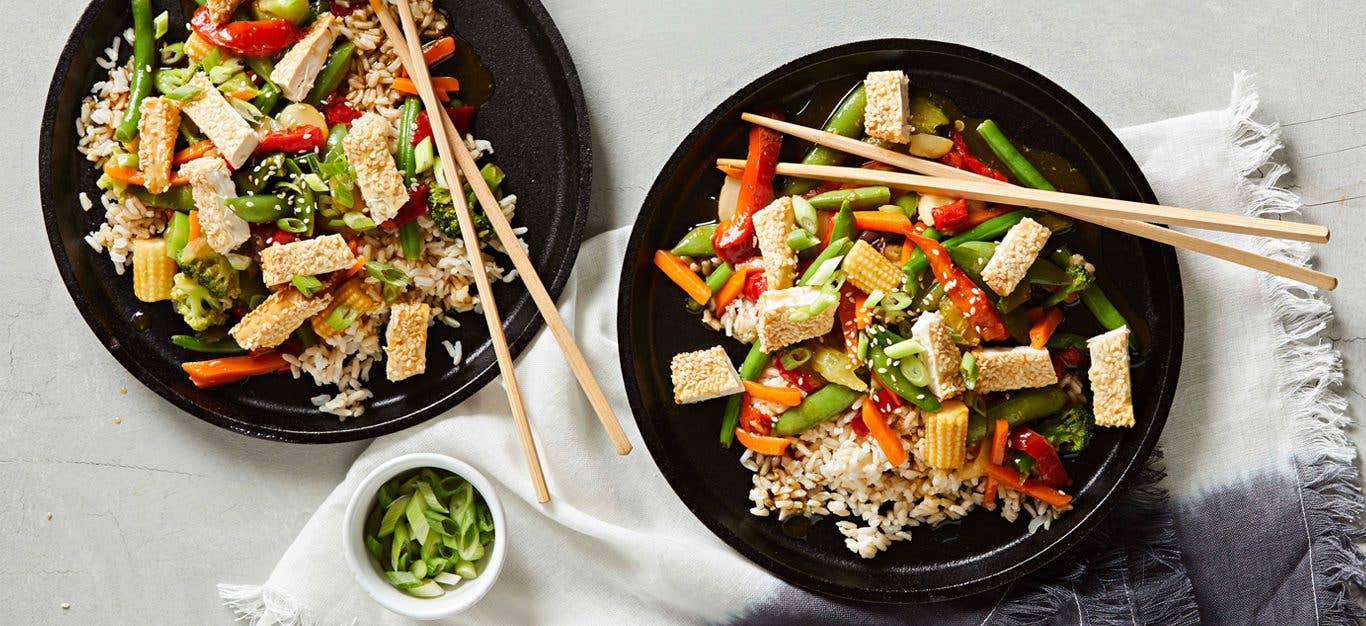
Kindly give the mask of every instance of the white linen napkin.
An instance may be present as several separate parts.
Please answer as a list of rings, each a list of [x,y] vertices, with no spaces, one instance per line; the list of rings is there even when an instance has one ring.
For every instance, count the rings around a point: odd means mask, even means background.
[[[520,359],[518,373],[540,445],[553,502],[536,505],[502,389],[495,383],[446,415],[400,433],[375,440],[298,535],[264,585],[219,585],[222,599],[251,623],[397,623],[405,620],[374,604],[354,581],[340,551],[341,517],[354,485],[373,467],[397,455],[416,451],[445,453],[474,465],[496,484],[507,511],[508,558],[499,581],[479,604],[449,623],[690,623],[734,619],[785,586],[734,552],[704,528],[674,495],[639,438],[620,379],[615,328],[618,275],[629,229],[623,228],[593,238],[581,247],[577,267],[561,299],[561,309],[636,447],[630,456],[617,457],[562,359],[553,339],[542,332]],[[1351,462],[1354,451],[1341,434],[1343,402],[1329,386],[1340,373],[1336,352],[1309,344],[1331,311],[1313,294],[1220,261],[1184,253],[1180,255],[1186,309],[1185,355],[1176,400],[1162,440],[1167,452],[1168,481],[1177,505],[1252,471],[1291,471],[1291,455],[1312,442],[1336,462]],[[1240,75],[1231,108],[1119,130],[1162,201],[1183,206],[1242,213],[1289,212],[1299,207],[1296,197],[1273,186],[1283,169],[1263,170],[1260,182],[1248,179],[1278,147],[1274,130],[1251,122],[1257,95]],[[1241,239],[1239,244],[1302,262],[1309,254],[1304,246]]]

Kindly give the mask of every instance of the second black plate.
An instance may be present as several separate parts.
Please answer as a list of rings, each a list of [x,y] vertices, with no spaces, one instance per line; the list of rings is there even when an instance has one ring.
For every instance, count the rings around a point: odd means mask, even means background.
[[[715,218],[715,196],[723,177],[714,167],[717,156],[744,156],[746,127],[739,113],[775,106],[793,111],[823,88],[846,89],[872,70],[902,69],[916,86],[950,97],[967,115],[990,116],[1023,145],[1062,154],[1088,179],[1094,195],[1153,202],[1154,194],[1130,154],[1101,120],[1062,88],[1024,66],[975,49],[934,41],[890,39],[854,43],[824,50],[793,61],[752,82],[716,108],[686,138],[664,166],[637,219],[624,262],[618,316],[622,368],[637,423],[655,461],[681,499],[710,530],[749,559],[791,583],[833,596],[877,602],[909,602],[938,600],[972,594],[1017,579],[1064,553],[1099,522],[1116,495],[1145,463],[1165,421],[1174,391],[1181,357],[1183,313],[1179,273],[1172,249],[1108,231],[1075,243],[1100,270],[1100,285],[1131,306],[1130,314],[1148,329],[1148,341],[1134,362],[1133,383],[1138,425],[1132,429],[1102,429],[1092,446],[1073,464],[1075,508],[1047,529],[1029,535],[1024,518],[1012,525],[993,512],[976,511],[955,525],[913,528],[913,537],[866,561],[846,549],[830,518],[814,524],[806,540],[788,536],[775,519],[750,515],[751,473],[738,463],[739,449],[721,449],[716,441],[723,402],[678,406],[673,403],[668,363],[674,354],[722,343],[738,363],[746,347],[710,331],[684,309],[682,293],[652,266],[653,251],[670,245],[692,225]],[[788,161],[801,154],[790,148],[783,153]]]

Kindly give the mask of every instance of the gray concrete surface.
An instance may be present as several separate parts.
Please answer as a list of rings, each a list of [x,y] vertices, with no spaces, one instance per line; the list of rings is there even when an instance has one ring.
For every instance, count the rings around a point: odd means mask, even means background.
[[[1258,72],[1265,119],[1280,119],[1296,187],[1308,206],[1308,219],[1333,227],[1336,240],[1320,251],[1320,266],[1345,280],[1332,299],[1339,317],[1331,332],[1345,355],[1353,400],[1366,389],[1365,265],[1356,228],[1366,226],[1366,49],[1366,4],[1270,1],[1197,3],[948,3],[934,8],[923,2],[692,2],[547,0],[575,58],[592,114],[596,168],[591,233],[629,223],[663,160],[701,115],[744,83],[790,58],[830,45],[884,35],[959,41],[1021,61],[1059,82],[1116,127],[1224,105],[1235,70]],[[84,0],[54,0],[7,12],[10,22],[0,43],[0,180],[5,268],[0,273],[0,294],[11,303],[0,312],[0,472],[0,614],[22,617],[23,623],[227,623],[231,618],[214,597],[215,582],[260,581],[363,444],[311,447],[262,442],[218,430],[186,415],[139,385],[105,352],[82,322],[58,279],[41,225],[36,175],[38,128],[48,78]]]

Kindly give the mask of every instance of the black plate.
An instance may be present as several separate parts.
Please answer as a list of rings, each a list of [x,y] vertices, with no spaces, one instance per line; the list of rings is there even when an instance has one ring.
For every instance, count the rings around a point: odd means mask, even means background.
[[[1024,519],[1011,525],[995,513],[978,511],[958,523],[936,529],[916,528],[911,541],[898,543],[875,559],[864,560],[846,549],[830,518],[816,523],[806,540],[790,538],[773,518],[752,517],[747,496],[752,476],[737,461],[741,449],[723,449],[716,443],[723,401],[678,407],[673,404],[669,368],[671,355],[723,343],[737,363],[746,347],[710,331],[682,307],[683,293],[651,265],[655,249],[672,245],[692,224],[715,219],[715,196],[723,177],[714,167],[715,157],[745,155],[745,128],[738,114],[775,105],[792,112],[821,84],[846,90],[872,70],[903,69],[915,85],[950,97],[969,115],[992,116],[1021,144],[1062,154],[1088,178],[1096,195],[1150,202],[1156,200],[1137,164],[1101,120],[1060,87],[1020,64],[964,46],[932,41],[887,39],[837,46],[795,60],[759,78],[722,103],[688,135],[663,168],[640,211],[624,261],[619,304],[620,355],[628,393],[642,435],[657,464],[681,499],[708,528],[746,557],[785,580],[816,592],[845,598],[879,602],[916,602],[954,598],[1001,585],[1035,570],[1077,543],[1102,518],[1114,496],[1144,464],[1163,426],[1173,395],[1180,361],[1183,311],[1178,267],[1172,249],[1108,231],[1075,242],[1100,269],[1101,285],[1120,300],[1135,304],[1131,314],[1146,322],[1150,339],[1135,362],[1133,377],[1138,425],[1132,429],[1102,429],[1093,446],[1072,464],[1076,508],[1048,529],[1029,536]],[[798,144],[788,139],[784,160],[798,158]]]
[[[116,275],[107,255],[94,253],[82,238],[103,220],[95,169],[76,150],[75,122],[84,96],[105,71],[95,61],[115,35],[132,24],[128,2],[121,0],[95,0],[83,12],[59,60],[49,92],[41,133],[39,172],[46,229],[61,276],[89,327],[115,358],[148,387],[186,411],[217,426],[262,438],[313,443],[353,441],[390,433],[434,417],[473,394],[497,374],[495,357],[480,315],[461,315],[461,329],[434,326],[429,343],[429,372],[399,384],[390,384],[377,369],[369,385],[375,394],[363,416],[342,421],[317,411],[308,399],[321,392],[311,381],[269,375],[219,389],[199,390],[189,383],[178,364],[194,356],[170,343],[168,329],[185,328],[167,304],[144,305],[133,297],[130,277]],[[477,114],[473,132],[495,145],[494,161],[508,172],[507,189],[520,197],[514,225],[527,225],[530,256],[553,297],[559,296],[576,258],[589,205],[591,173],[590,136],[581,88],[567,49],[549,16],[536,0],[467,0],[437,2],[449,14],[456,33],[471,43],[496,80],[493,95]],[[543,321],[526,291],[516,282],[494,288],[514,356],[526,346]],[[460,369],[450,368],[440,342],[462,340],[466,356]],[[154,11],[171,10],[172,35],[185,35],[178,2],[158,0]],[[138,333],[128,321],[139,310],[150,316],[153,330]],[[82,210],[77,196],[84,190],[97,206],[88,213]]]

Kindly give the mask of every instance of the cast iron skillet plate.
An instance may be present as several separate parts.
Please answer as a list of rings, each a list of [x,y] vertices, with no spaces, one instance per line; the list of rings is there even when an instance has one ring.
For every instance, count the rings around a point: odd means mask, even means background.
[[[832,518],[816,522],[805,539],[791,537],[775,519],[750,515],[751,473],[737,462],[742,448],[721,449],[717,438],[724,400],[676,407],[668,367],[673,354],[723,344],[737,364],[747,347],[711,331],[683,307],[684,294],[651,265],[654,250],[669,247],[693,224],[715,219],[715,195],[724,179],[714,166],[716,157],[745,155],[747,126],[738,120],[741,112],[776,106],[792,115],[813,92],[834,82],[841,94],[871,70],[906,70],[912,85],[949,96],[968,115],[993,116],[1017,143],[1062,154],[1089,179],[1094,195],[1151,202],[1155,196],[1135,162],[1101,120],[1059,86],[1018,63],[960,45],[920,40],[884,39],[833,47],[792,61],[745,86],[701,121],[665,164],[640,211],[624,261],[618,315],[622,368],[636,421],[653,458],[680,498],[711,531],[750,560],[789,582],[819,593],[850,599],[899,603],[941,600],[979,592],[1015,580],[1063,554],[1099,522],[1115,498],[1146,461],[1164,424],[1174,391],[1181,353],[1183,311],[1178,267],[1172,250],[1118,233],[1082,228],[1070,242],[1098,266],[1101,285],[1118,301],[1129,303],[1128,317],[1148,340],[1134,360],[1133,378],[1137,425],[1134,429],[1099,429],[1092,445],[1068,466],[1074,480],[1075,508],[1046,530],[1027,534],[1027,515],[1012,525],[993,512],[975,511],[958,523],[912,529],[913,540],[897,543],[874,559],[864,560],[845,548]],[[807,146],[785,138],[783,161],[798,160]],[[1068,316],[1094,322],[1083,309]],[[1097,332],[1099,327],[1080,327],[1081,334]]]
[[[368,383],[374,394],[363,416],[342,421],[314,409],[308,398],[335,391],[285,376],[259,376],[240,384],[202,391],[190,384],[178,364],[196,357],[169,342],[169,336],[186,328],[167,303],[143,304],[134,298],[129,275],[118,276],[106,255],[94,252],[82,239],[103,220],[95,169],[76,149],[75,123],[83,98],[105,72],[95,61],[115,35],[131,25],[129,6],[125,0],[94,0],[80,18],[59,60],[50,89],[42,128],[39,172],[46,229],[60,274],[84,319],[109,352],[146,386],[189,413],[221,427],[258,437],[295,442],[338,442],[371,438],[414,425],[457,405],[497,375],[495,357],[479,314],[460,314],[461,329],[435,325],[429,338],[427,374],[396,384],[386,381],[379,364]],[[508,172],[507,187],[520,198],[514,225],[526,225],[530,256],[552,296],[558,296],[573,267],[590,198],[590,136],[580,83],[560,35],[542,6],[534,0],[465,0],[438,2],[450,17],[456,34],[470,42],[496,81],[492,98],[479,109],[472,132],[495,146],[494,161]],[[496,285],[495,295],[514,356],[526,346],[543,321],[520,282]],[[184,37],[184,13],[175,1],[157,0],[154,11],[171,10],[172,37]],[[462,341],[466,357],[461,367],[453,368],[441,344],[442,340]],[[150,317],[151,329],[140,333],[129,321],[139,311]],[[96,204],[90,212],[83,212],[77,194],[85,191]]]

